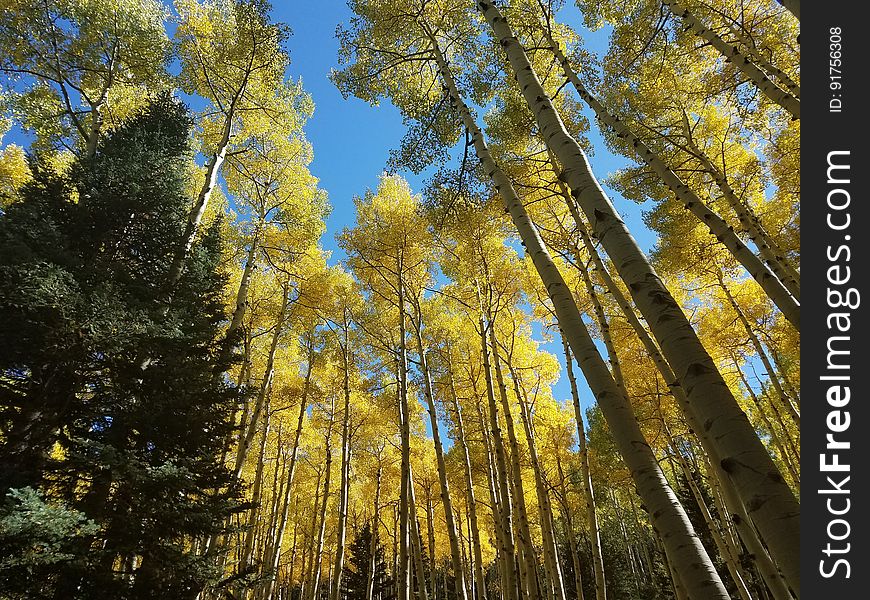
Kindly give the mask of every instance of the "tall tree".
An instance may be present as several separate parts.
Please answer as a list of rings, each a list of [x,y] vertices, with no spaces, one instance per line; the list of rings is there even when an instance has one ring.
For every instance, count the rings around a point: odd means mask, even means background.
[[[2,446],[2,488],[42,490],[49,507],[67,507],[95,524],[48,572],[19,565],[18,579],[50,595],[73,597],[143,597],[155,589],[167,595],[195,594],[213,575],[213,565],[196,557],[189,544],[190,537],[215,533],[233,509],[236,493],[220,460],[220,448],[229,428],[233,389],[207,375],[217,362],[216,334],[223,315],[221,299],[223,280],[217,273],[221,242],[213,228],[193,250],[191,272],[181,281],[174,304],[166,313],[160,299],[159,282],[171,263],[171,243],[183,230],[187,201],[184,188],[190,121],[184,106],[165,96],[104,138],[95,155],[74,164],[68,177],[38,168],[23,197],[3,217],[3,333],[33,343],[4,350],[4,416],[5,437]],[[140,370],[136,359],[144,353],[158,358],[145,373]],[[24,503],[12,501],[4,509],[37,516]],[[115,483],[109,495],[102,492],[106,481]],[[126,565],[129,576],[122,576],[115,564]],[[20,304],[22,290],[30,301]]]

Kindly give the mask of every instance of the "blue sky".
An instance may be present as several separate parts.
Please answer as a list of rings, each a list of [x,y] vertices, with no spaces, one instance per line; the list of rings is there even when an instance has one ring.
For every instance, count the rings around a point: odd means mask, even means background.
[[[275,19],[288,23],[294,32],[288,43],[291,60],[289,74],[296,79],[301,76],[306,90],[312,96],[316,107],[314,115],[306,127],[306,134],[314,149],[314,160],[310,168],[329,195],[332,212],[327,222],[327,230],[322,246],[334,252],[333,259],[340,259],[344,254],[336,247],[334,236],[345,227],[353,224],[353,197],[361,195],[369,188],[375,188],[386,165],[390,149],[397,147],[405,131],[400,114],[388,101],[375,108],[355,98],[344,99],[328,78],[331,69],[337,66],[338,42],[334,35],[338,23],[348,23],[352,14],[342,0],[331,0],[327,3],[276,3],[273,13]],[[591,116],[587,114],[592,125],[588,136],[595,150],[590,159],[595,172],[601,180],[627,163],[624,158],[615,156],[608,151]],[[654,244],[655,238],[642,221],[641,207],[608,190],[620,213],[645,250]],[[587,48],[603,56],[607,46],[607,31],[590,32],[583,28],[578,9],[570,2],[559,14],[560,21],[570,23],[582,36]],[[554,388],[555,398],[562,400],[570,398],[570,389],[566,378],[562,377]],[[402,172],[417,193],[421,191],[426,177]],[[558,339],[543,346],[563,361],[561,343]],[[592,395],[585,383],[580,381],[581,399],[585,408],[590,405]],[[603,345],[599,344],[601,352],[605,354]]]
[[[293,78],[301,77],[306,91],[313,96],[316,109],[306,128],[306,133],[314,148],[312,171],[320,180],[321,187],[328,191],[333,211],[328,222],[328,231],[323,246],[336,250],[332,236],[353,222],[353,197],[364,193],[367,188],[374,188],[385,167],[391,149],[397,147],[405,130],[399,112],[387,101],[373,107],[355,98],[344,99],[328,78],[331,69],[337,66],[338,43],[334,35],[337,25],[349,23],[352,13],[342,0],[331,0],[323,3],[275,3],[273,17],[290,25],[294,32],[287,45],[290,51],[291,62],[289,73]],[[595,155],[590,158],[595,171],[601,179],[627,163],[625,159],[609,154],[594,125],[589,135],[595,149]],[[582,28],[579,11],[572,3],[559,14],[560,20],[571,23],[583,35],[587,48],[601,54],[606,49],[607,35],[605,31],[591,32]],[[634,203],[612,196],[630,229],[635,232],[642,247],[649,248],[655,240],[643,224],[639,208]],[[425,177],[402,172],[416,191],[421,191]]]

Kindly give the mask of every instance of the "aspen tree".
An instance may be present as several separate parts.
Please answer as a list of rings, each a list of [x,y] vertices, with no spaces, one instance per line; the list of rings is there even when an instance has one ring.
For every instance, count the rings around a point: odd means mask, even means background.
[[[517,75],[522,92],[540,127],[542,137],[563,165],[563,176],[590,222],[592,228],[631,291],[638,308],[647,320],[673,370],[683,373],[681,381],[689,398],[688,408],[708,427],[711,441],[720,449],[723,465],[753,520],[793,588],[800,588],[797,549],[799,505],[712,361],[682,311],[656,274],[595,179],[584,152],[566,131],[531,66],[519,41],[513,36],[508,22],[495,6],[483,0],[479,7]]]

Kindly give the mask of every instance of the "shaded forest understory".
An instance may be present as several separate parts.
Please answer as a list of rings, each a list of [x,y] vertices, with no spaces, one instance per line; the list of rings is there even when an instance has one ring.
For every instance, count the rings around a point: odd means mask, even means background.
[[[799,600],[800,371],[799,166],[800,87],[797,0],[590,0],[564,6],[551,0],[349,0],[354,19],[338,25],[339,54],[331,79],[345,97],[394,104],[407,126],[376,189],[359,189],[353,225],[335,234],[342,261],[323,248],[330,202],[309,169],[314,151],[304,132],[314,101],[289,74],[288,25],[275,21],[265,0],[7,0],[0,18],[0,135],[6,135],[0,159],[0,599],[484,600]],[[640,202],[655,245],[647,254],[619,216],[619,204]],[[607,151],[632,161],[617,173],[592,173],[590,130],[601,131]],[[608,26],[610,45],[601,57],[583,48],[583,32]],[[400,173],[429,177],[417,192]]]

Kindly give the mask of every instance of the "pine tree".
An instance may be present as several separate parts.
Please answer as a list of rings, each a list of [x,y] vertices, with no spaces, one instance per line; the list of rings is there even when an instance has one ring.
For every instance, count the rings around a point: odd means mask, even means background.
[[[367,588],[371,583],[372,587],[371,598],[382,600],[389,600],[393,597],[392,592],[393,581],[388,572],[384,548],[380,541],[376,531],[373,533],[371,523],[367,523],[355,533],[354,541],[347,548],[348,554],[346,563],[343,568],[342,587],[342,596],[347,600],[364,600],[367,596]]]
[[[0,329],[4,338],[21,342],[0,352],[3,377],[2,416],[5,435],[0,450],[0,484],[9,497],[1,516],[6,523],[39,515],[20,500],[22,494],[42,493],[47,508],[64,513],[79,534],[52,565],[9,565],[8,581],[29,581],[31,593],[38,589],[56,597],[192,597],[212,574],[208,561],[191,553],[191,539],[215,532],[236,504],[228,473],[219,461],[235,391],[212,376],[218,354],[218,326],[224,318],[222,299],[223,278],[219,274],[220,242],[217,226],[207,231],[196,246],[184,276],[167,307],[162,285],[183,231],[189,202],[184,184],[191,121],[183,104],[163,95],[132,120],[106,137],[94,156],[75,163],[67,175],[59,175],[34,161],[34,180],[0,220]]]

